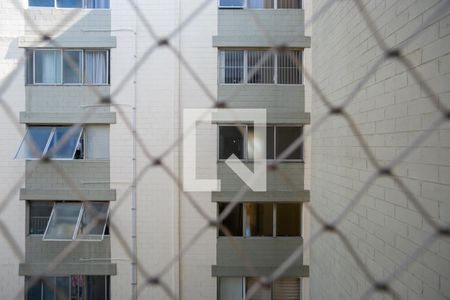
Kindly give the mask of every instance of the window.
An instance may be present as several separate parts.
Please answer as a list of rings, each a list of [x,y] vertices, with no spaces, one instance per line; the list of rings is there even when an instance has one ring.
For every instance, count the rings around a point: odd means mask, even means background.
[[[109,0],[52,0],[29,0],[28,3],[29,7],[46,7],[69,8],[83,8],[98,9],[100,8],[105,9],[109,9]]]
[[[26,84],[43,85],[102,85],[109,84],[109,50],[63,49],[27,49],[27,67]]]
[[[219,55],[219,81],[223,84],[287,84],[291,85],[296,84],[302,84],[302,51],[298,50],[290,50],[273,53],[268,50],[234,50],[220,50]]]
[[[42,278],[44,279],[33,277],[26,277],[26,285],[27,289],[26,298],[28,300],[55,300],[60,299],[83,300],[98,300],[96,299],[106,300],[110,299],[110,276],[96,276],[74,275],[70,276],[48,277]]]
[[[259,300],[301,300],[301,282],[299,278],[284,277],[278,279],[268,288],[261,287],[252,297],[252,299]],[[241,300],[246,299],[247,294],[251,287],[258,282],[258,278],[250,277],[245,278],[239,277],[218,277],[219,300]]]
[[[219,0],[219,7],[224,8],[243,8],[244,6],[244,0]]]
[[[273,203],[244,203],[244,213],[245,211],[244,220],[244,237],[265,236],[273,236]]]
[[[53,202],[39,201],[29,201],[29,209],[28,232],[30,234],[44,234],[46,228],[50,217],[53,206]]]
[[[230,232],[231,236],[252,237],[275,237],[280,236],[289,237],[297,237],[301,236],[301,203],[238,203],[233,209],[227,217],[221,222]],[[218,203],[218,211],[220,215],[229,204],[227,203]],[[219,230],[218,235],[225,236],[225,233]]]
[[[222,79],[222,83],[238,84],[244,81],[244,50],[230,50],[221,52],[220,59],[221,60],[220,65],[220,78]]]
[[[107,222],[109,203],[97,202],[58,202],[55,203],[45,232],[42,240],[73,240],[77,239],[86,240],[102,240],[105,233]]]
[[[222,223],[229,231],[232,236],[242,236],[243,230],[243,208],[242,204],[237,204],[222,222]],[[222,214],[225,209],[229,204],[227,203],[219,203],[218,206],[219,211],[219,215]],[[219,236],[225,236],[225,233],[221,230],[219,230]]]
[[[66,126],[53,127],[39,126],[32,126],[28,128],[17,153],[15,159],[40,159],[42,156],[47,155],[53,159],[84,159],[84,141],[83,128],[78,128]]]
[[[301,4],[301,0],[219,0],[219,8],[240,8],[240,9],[244,8],[255,9],[300,9],[302,8]]]
[[[244,159],[244,142],[245,126],[219,126],[219,159],[227,159],[233,154],[240,159]]]
[[[254,125],[219,125],[219,160],[226,160],[234,153],[239,159],[246,160],[253,160],[256,153],[261,153],[264,146],[264,141],[255,135]],[[296,125],[275,125],[266,127],[266,159],[279,159],[282,153],[296,141],[302,134],[302,126]],[[282,160],[303,160],[303,153],[302,144],[300,144],[286,157]]]

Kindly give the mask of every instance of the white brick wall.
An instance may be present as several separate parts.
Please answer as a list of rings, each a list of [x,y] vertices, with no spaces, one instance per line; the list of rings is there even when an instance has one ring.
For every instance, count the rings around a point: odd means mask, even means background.
[[[374,72],[346,109],[354,119],[364,138],[380,163],[387,163],[403,151],[441,115],[430,102],[421,84],[416,82],[399,61],[387,60]],[[380,178],[373,184],[339,227],[370,271],[378,279],[382,279],[395,270],[424,240],[432,231],[428,223],[396,185],[389,178]],[[383,54],[358,11],[353,1],[336,1],[331,8],[314,22],[312,38],[313,76],[328,99],[337,104],[344,100]],[[311,201],[314,208],[327,220],[333,220],[361,187],[374,168],[342,118],[332,116],[312,137],[312,174]],[[450,209],[450,151],[449,146],[450,126],[448,122],[438,129],[428,133],[428,140],[418,147],[395,168],[395,172],[425,208],[435,221],[448,224]],[[316,299],[358,299],[370,285],[341,241],[330,234],[325,234],[311,247],[311,298]],[[429,23],[402,51],[417,71],[444,104],[450,107],[450,55],[449,8],[439,18]],[[424,253],[391,285],[403,299],[450,299],[450,244],[448,240],[442,239],[426,246]],[[384,0],[370,1],[364,0],[364,4],[374,20],[379,33],[391,48],[403,42],[429,19],[443,1]],[[317,120],[326,110],[317,94],[313,92],[312,121]],[[321,0],[313,4],[316,11],[327,1]],[[314,221],[312,232],[319,229],[319,225]],[[384,299],[383,295],[377,294],[376,299]]]

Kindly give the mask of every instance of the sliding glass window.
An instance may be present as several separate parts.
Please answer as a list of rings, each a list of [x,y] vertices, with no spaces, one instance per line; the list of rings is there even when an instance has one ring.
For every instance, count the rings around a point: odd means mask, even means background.
[[[109,84],[109,50],[63,49],[26,49],[27,62],[26,73],[26,83],[32,85],[102,85]]]
[[[65,8],[78,8],[99,9],[108,9],[110,6],[109,0],[28,0],[28,7],[42,7]]]

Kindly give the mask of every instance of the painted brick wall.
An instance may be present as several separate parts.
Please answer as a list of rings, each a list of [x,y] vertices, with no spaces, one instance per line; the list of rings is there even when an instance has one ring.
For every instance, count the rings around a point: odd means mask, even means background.
[[[421,83],[416,82],[401,63],[388,59],[376,71],[371,73],[367,82],[360,90],[347,110],[380,163],[386,164],[408,147],[414,139],[426,130],[440,115],[428,99]],[[374,276],[380,280],[395,270],[423,241],[432,231],[429,225],[394,183],[389,178],[377,179],[339,227]],[[412,63],[413,67],[447,107],[450,103],[450,14],[437,5],[446,1],[379,0],[375,1],[364,0],[364,4],[375,22],[376,28],[390,48],[408,41],[402,52]],[[312,50],[313,54],[313,75],[325,96],[336,104],[344,100],[383,54],[352,1],[336,1],[328,11],[320,15],[313,24]],[[324,219],[333,220],[361,187],[374,169],[344,120],[334,116],[319,128],[312,138],[312,176],[311,203]],[[436,222],[448,223],[450,208],[450,125],[448,122],[430,133],[425,143],[416,148],[393,170],[419,200]],[[358,299],[370,285],[341,241],[330,234],[321,237],[311,248],[311,295],[313,299]],[[403,299],[448,299],[450,295],[450,241],[442,239],[426,246],[424,253],[400,276],[394,280],[392,286]],[[312,117],[313,123],[327,111],[315,92],[312,101]],[[425,24],[436,10],[441,10],[442,16],[427,25],[412,41],[408,37]],[[318,10],[326,1],[314,1],[314,11]],[[383,299],[383,295],[377,294],[374,298]],[[312,232],[320,227],[315,223]]]

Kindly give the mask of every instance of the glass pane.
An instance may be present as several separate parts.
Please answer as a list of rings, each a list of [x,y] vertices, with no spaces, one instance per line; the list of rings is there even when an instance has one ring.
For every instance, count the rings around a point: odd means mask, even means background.
[[[60,240],[69,240],[73,239],[75,229],[80,212],[81,208],[81,203],[56,203],[53,209],[53,213],[50,219],[46,234],[44,236],[44,240],[49,240],[53,239]]]
[[[229,50],[227,51],[221,51],[220,72],[220,83],[238,84],[243,82],[244,72],[244,50]]]
[[[278,0],[278,8],[281,9],[297,9],[301,8],[301,0]]]
[[[81,8],[82,6],[82,0],[57,0],[57,7],[68,8]]]
[[[248,83],[261,84],[274,84],[274,56],[272,52],[261,50],[253,50],[248,52]]]
[[[273,300],[300,300],[300,279],[298,278],[282,278],[277,280],[276,280],[273,285]]]
[[[44,153],[45,148],[49,139],[52,129],[51,127],[29,127],[16,156],[16,159],[23,159],[40,158]]]
[[[56,299],[61,300],[69,300],[69,277],[56,277]]]
[[[233,236],[242,236],[243,234],[243,221],[242,204],[237,204],[233,209],[223,221],[222,224],[230,231]],[[218,204],[219,210],[219,214],[221,214],[225,209],[228,205],[228,203],[220,203]],[[220,229],[219,232],[219,236],[225,236],[225,235]]]
[[[257,291],[252,297],[251,299],[254,300],[271,300],[271,289],[269,288],[260,287]],[[246,278],[246,295],[252,286],[258,282],[258,280],[257,278],[249,277],[250,278]]]
[[[276,152],[277,158],[294,142],[302,135],[302,127],[295,127],[281,126],[276,128]],[[302,159],[302,144],[301,144],[293,150],[285,159]]]
[[[220,0],[219,2],[219,6],[224,7],[242,7],[244,4],[244,0]]]
[[[33,73],[34,65],[33,54],[33,50],[31,49],[26,49],[25,53],[26,57],[26,84],[33,84]]]
[[[302,65],[301,57],[302,52],[300,51],[287,51],[278,53],[278,60],[277,58],[278,66],[278,84],[302,84],[302,79],[301,73]]]
[[[247,4],[248,8],[273,8],[273,0],[247,0]]]
[[[52,300],[56,299],[56,295],[55,297],[56,291],[56,278],[54,277],[46,277],[45,280],[42,280],[43,284],[43,288],[42,299],[45,300]]]
[[[81,78],[82,70],[82,51],[77,51],[72,50],[68,51],[63,51],[63,83],[78,84],[82,82]]]
[[[40,279],[36,277],[26,277],[26,285],[28,289],[27,291],[26,298],[28,300],[41,300],[42,287],[42,283]],[[35,281],[33,285],[31,285],[31,283],[34,279]]]
[[[269,126],[267,127],[266,138],[266,153],[267,159],[274,159],[274,145],[275,147],[274,140],[274,128],[273,126]]]
[[[85,277],[81,275],[73,275],[70,277],[71,285],[70,294],[71,300],[82,300],[86,299],[84,297]]]
[[[245,237],[258,236],[273,236],[273,203],[244,203],[245,211]]]
[[[107,84],[108,82],[107,55],[107,51],[85,51],[85,84]]]
[[[86,0],[85,3],[85,7],[88,8],[109,8],[109,0]]]
[[[262,133],[263,132],[260,132],[258,137],[255,136],[255,131],[253,126],[249,126],[248,128],[247,137],[248,135],[247,143],[247,147],[248,159],[253,160],[254,158],[254,154],[258,154],[259,152],[259,157],[264,157],[263,149],[266,147],[266,159],[268,154],[267,150],[269,146],[270,145],[266,144],[270,142],[269,137],[269,132],[267,132],[271,130],[270,126],[266,128],[266,141],[263,140]],[[263,128],[259,127],[261,131],[265,128]],[[273,147],[273,140],[272,142],[272,149]],[[273,131],[272,133],[272,138],[273,136]],[[272,151],[273,153],[273,148]]]
[[[301,207],[299,203],[278,203],[276,211],[277,217],[277,225],[276,223],[277,236],[300,236],[301,234],[300,222],[301,214]]]
[[[97,240],[101,240],[104,232],[105,226],[107,219],[108,207],[108,203],[90,202],[85,202],[84,207],[83,214],[81,220],[78,233],[77,238],[82,239]]]
[[[68,132],[71,130],[71,127],[56,127],[55,132],[50,143],[49,149],[49,153],[52,158],[61,159],[72,159],[78,147],[80,147],[79,143],[79,139],[83,128],[78,128],[71,133]]]
[[[50,217],[53,206],[53,202],[39,201],[31,201],[29,204],[29,234],[44,234],[47,226],[48,221]]]
[[[108,298],[106,287],[106,276],[88,276],[86,277],[87,285],[86,296],[86,300],[99,300],[97,299],[107,300]]]
[[[228,159],[233,153],[240,159],[244,159],[244,137],[243,133],[246,128],[242,126],[240,127],[234,126],[219,126],[219,159]]]
[[[219,298],[221,300],[242,300],[243,298],[243,281],[241,277],[220,277],[219,280],[219,285],[220,283],[219,290],[220,295]]]
[[[54,0],[29,0],[28,2],[30,7],[36,6],[34,7],[54,7]]]
[[[35,50],[35,83],[52,84],[61,84],[61,52],[58,50]]]

